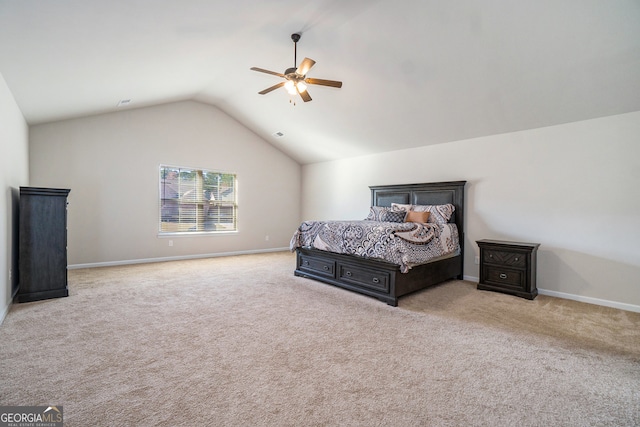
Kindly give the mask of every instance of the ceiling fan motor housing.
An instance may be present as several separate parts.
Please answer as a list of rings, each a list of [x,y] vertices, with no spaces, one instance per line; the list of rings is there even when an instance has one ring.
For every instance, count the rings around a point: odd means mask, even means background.
[[[291,67],[292,68],[287,68],[284,73],[286,77],[291,78],[291,77],[295,77],[297,68]]]

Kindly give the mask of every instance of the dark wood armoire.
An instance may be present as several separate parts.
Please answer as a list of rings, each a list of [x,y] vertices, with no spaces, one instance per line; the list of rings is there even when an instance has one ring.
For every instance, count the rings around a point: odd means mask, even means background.
[[[19,212],[19,251],[18,255],[19,273],[19,279],[18,290],[15,297],[15,302],[27,302],[68,296],[67,281],[67,199],[70,189],[27,187],[20,187]]]

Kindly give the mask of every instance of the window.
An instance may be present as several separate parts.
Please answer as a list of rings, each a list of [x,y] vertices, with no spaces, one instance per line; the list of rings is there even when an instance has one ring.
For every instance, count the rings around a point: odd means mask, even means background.
[[[160,216],[159,233],[185,233],[220,232],[237,231],[237,184],[235,174],[226,173],[196,169],[161,165],[159,174],[160,188],[159,204]]]

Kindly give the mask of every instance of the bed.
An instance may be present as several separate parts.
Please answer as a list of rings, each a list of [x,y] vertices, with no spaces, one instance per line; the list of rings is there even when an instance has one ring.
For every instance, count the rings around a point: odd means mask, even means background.
[[[294,275],[312,279],[376,298],[392,306],[397,306],[399,297],[451,279],[462,279],[463,271],[464,245],[464,188],[467,181],[452,181],[432,183],[376,186],[371,186],[371,207],[389,207],[397,205],[453,205],[455,209],[448,220],[457,231],[459,248],[455,252],[424,263],[406,266],[380,259],[343,253],[336,253],[307,246],[294,244],[295,234],[290,248],[296,252],[296,267]]]

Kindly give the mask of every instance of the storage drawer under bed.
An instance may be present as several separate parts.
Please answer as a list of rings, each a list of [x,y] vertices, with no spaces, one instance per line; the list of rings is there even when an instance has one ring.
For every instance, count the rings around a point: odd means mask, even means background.
[[[339,263],[337,279],[342,282],[369,289],[379,292],[390,293],[390,274],[384,271],[380,271],[373,269],[367,269],[344,263]]]
[[[334,278],[335,276],[335,272],[336,262],[330,259],[318,257],[316,256],[312,257],[301,254],[299,254],[299,270],[304,271],[318,275],[327,276],[325,277]]]

